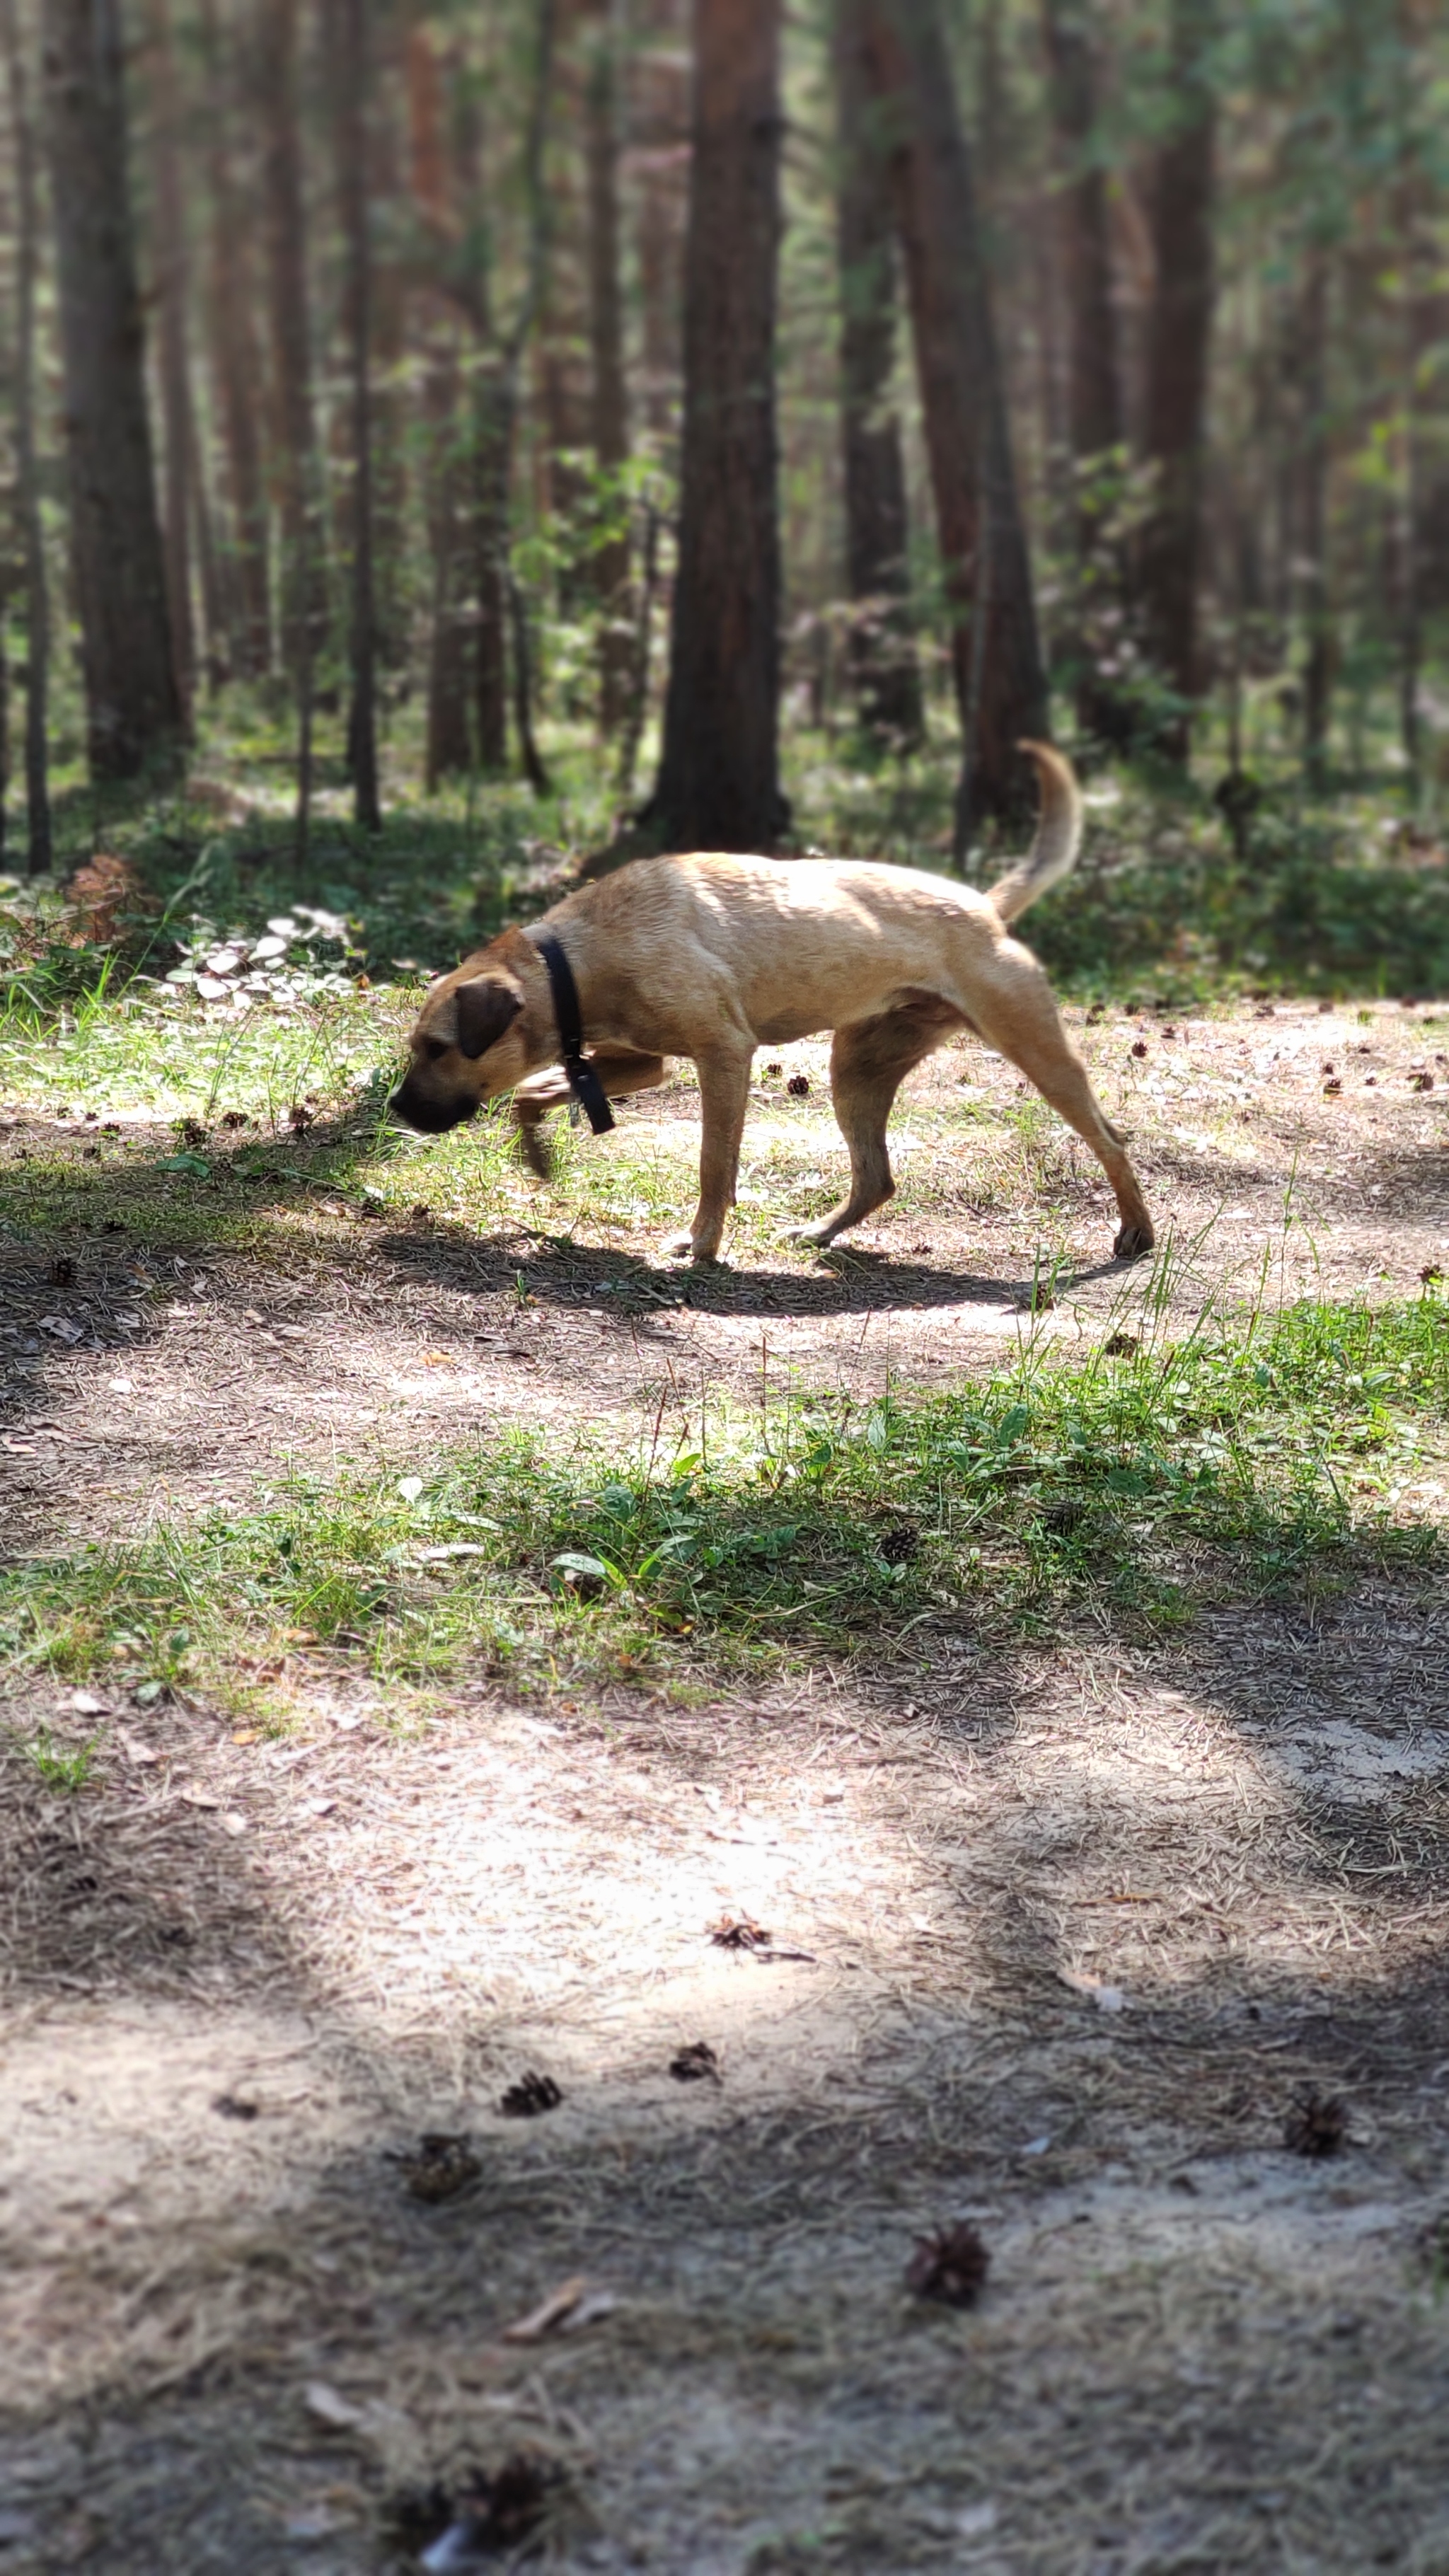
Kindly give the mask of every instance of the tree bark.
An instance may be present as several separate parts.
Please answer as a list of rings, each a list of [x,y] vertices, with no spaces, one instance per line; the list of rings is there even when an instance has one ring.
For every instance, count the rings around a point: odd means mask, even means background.
[[[861,724],[884,747],[903,750],[920,741],[923,725],[919,668],[909,629],[908,519],[900,424],[891,402],[895,360],[895,240],[888,147],[869,74],[864,0],[838,0],[835,39],[838,167],[837,244],[842,313],[840,363],[847,590],[854,607],[846,651]]]
[[[273,454],[281,541],[282,634],[286,661],[301,689],[326,626],[326,582],[319,502],[320,475],[312,396],[305,225],[297,103],[297,0],[259,0],[256,52],[259,120],[261,129],[269,327],[274,416]]]
[[[589,329],[592,368],[591,429],[595,464],[606,481],[605,504],[612,518],[620,517],[625,503],[617,485],[630,451],[619,270],[618,91],[614,32],[605,0],[586,73],[585,122]],[[601,622],[599,662],[599,718],[602,737],[611,741],[627,717],[633,656],[629,539],[623,533],[607,535],[594,554],[593,571]]]
[[[57,242],[74,577],[81,627],[90,768],[96,780],[126,780],[153,763],[174,764],[185,730],[176,685],[144,383],[144,336],[132,237],[121,33],[117,0],[48,0],[44,29],[46,124]]]
[[[145,25],[150,60],[152,119],[150,154],[155,183],[153,265],[159,324],[159,364],[163,433],[162,515],[169,617],[178,693],[188,722],[195,688],[197,649],[192,597],[192,504],[196,467],[196,434],[191,390],[187,319],[189,276],[186,223],[178,140],[180,104],[168,0],[146,0]]]
[[[475,379],[473,453],[473,510],[474,574],[478,611],[475,681],[475,717],[478,765],[484,773],[499,773],[507,763],[507,722],[506,563],[508,543],[508,500],[512,439],[512,393],[492,355],[485,352]]]
[[[229,603],[230,665],[235,676],[261,678],[270,664],[271,622],[267,514],[259,404],[262,368],[255,324],[254,282],[246,207],[236,178],[229,123],[233,111],[234,83],[213,0],[201,0],[200,24],[207,69],[207,170],[210,221],[208,318],[213,380],[226,467],[225,490],[231,513]]]
[[[1105,171],[1092,157],[1097,131],[1097,80],[1089,0],[1042,0],[1054,126],[1070,174],[1058,197],[1058,238],[1068,317],[1067,426],[1073,467],[1075,592],[1067,639],[1078,724],[1084,733],[1124,750],[1137,729],[1133,705],[1100,669],[1101,658],[1120,644],[1125,607],[1125,564],[1104,531],[1125,439],[1116,310],[1113,293],[1110,208]]]
[[[33,877],[51,870],[53,854],[48,782],[47,714],[49,657],[49,601],[39,497],[35,431],[35,321],[39,239],[36,142],[29,101],[29,70],[15,0],[0,0],[0,34],[6,55],[16,167],[16,287],[15,392],[17,495],[21,530],[26,626],[26,710],[24,756],[27,808],[27,872]]]
[[[888,121],[897,218],[904,250],[916,356],[942,557],[953,616],[953,664],[963,732],[963,765],[957,800],[955,846],[959,864],[979,821],[991,816],[1019,829],[1034,807],[1034,776],[1017,746],[1023,737],[1042,738],[1048,729],[1048,695],[1038,638],[1029,557],[1018,502],[1005,398],[969,155],[937,0],[868,0],[868,57],[877,98]]]
[[[467,773],[471,766],[469,640],[461,500],[462,431],[457,311],[447,290],[461,237],[454,196],[454,163],[445,141],[443,71],[429,29],[419,22],[408,31],[406,62],[411,191],[415,210],[428,247],[428,271],[418,302],[423,358],[423,395],[428,435],[425,486],[432,568],[425,765],[426,792],[433,794],[446,777]]]
[[[780,216],[779,0],[695,0],[696,67],[685,295],[685,389],[679,534],[662,757],[657,785],[644,819],[661,847],[769,850],[788,823],[778,778],[779,576],[774,391],[774,323]]]
[[[508,609],[508,500],[521,361],[541,303],[548,247],[548,204],[544,183],[544,155],[554,75],[554,0],[537,0],[534,72],[522,157],[527,236],[523,279],[507,328],[495,332],[490,311],[486,269],[480,261],[468,293],[479,341],[474,387],[473,485],[474,559],[479,608],[476,672],[477,747],[480,769],[498,769],[506,759],[506,617]],[[469,156],[476,166],[471,195],[477,206],[476,136]]]
[[[1328,289],[1327,261],[1321,249],[1311,250],[1300,312],[1302,421],[1300,522],[1301,606],[1304,634],[1303,693],[1305,769],[1311,786],[1320,790],[1324,782],[1330,713],[1333,660],[1328,588],[1327,476],[1328,472],[1327,398],[1325,371]]]
[[[377,632],[373,559],[374,513],[371,388],[370,383],[372,278],[368,230],[368,57],[367,0],[337,0],[336,137],[339,214],[344,251],[344,331],[348,360],[352,481],[349,520],[351,559],[350,665],[351,691],[347,739],[356,823],[369,833],[381,830],[376,731]]]
[[[1212,220],[1214,189],[1216,110],[1206,62],[1217,0],[1173,0],[1172,44],[1175,126],[1157,157],[1147,214],[1156,263],[1147,330],[1144,445],[1157,479],[1154,505],[1140,542],[1137,581],[1148,652],[1180,703],[1158,731],[1158,746],[1170,759],[1185,763],[1190,745],[1191,703],[1198,689],[1197,600],[1207,368],[1214,299]]]

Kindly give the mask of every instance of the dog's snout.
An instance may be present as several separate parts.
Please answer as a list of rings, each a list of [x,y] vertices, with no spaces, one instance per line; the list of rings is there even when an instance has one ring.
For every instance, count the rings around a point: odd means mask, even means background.
[[[446,1132],[472,1114],[474,1103],[443,1103],[429,1097],[410,1076],[399,1086],[390,1099],[389,1110],[394,1117],[420,1133],[439,1134]]]

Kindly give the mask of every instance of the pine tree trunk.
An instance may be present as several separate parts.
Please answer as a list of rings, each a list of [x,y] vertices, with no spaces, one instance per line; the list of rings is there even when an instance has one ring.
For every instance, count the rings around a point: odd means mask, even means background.
[[[1328,315],[1328,276],[1323,252],[1311,251],[1301,310],[1302,368],[1302,424],[1300,553],[1302,572],[1304,759],[1310,785],[1319,790],[1324,782],[1330,714],[1333,658],[1329,610],[1327,498],[1328,451],[1325,346]]]
[[[304,666],[309,673],[326,623],[326,580],[321,531],[320,482],[312,397],[305,224],[297,104],[297,0],[259,0],[256,54],[263,163],[264,216],[274,418],[273,454],[281,541],[282,634],[286,661],[301,690]]]
[[[838,0],[835,43],[839,183],[837,237],[842,313],[840,368],[848,597],[854,605],[848,640],[849,672],[863,727],[885,747],[904,750],[919,741],[923,727],[919,669],[909,630],[908,521],[900,424],[891,402],[895,360],[895,243],[888,148],[874,100],[865,49],[866,10],[862,0]]]
[[[501,772],[507,761],[507,604],[508,498],[513,426],[513,393],[500,368],[484,359],[475,379],[473,451],[473,543],[477,617],[475,676],[475,726],[478,766],[485,774]]]
[[[50,871],[53,856],[48,774],[49,601],[39,495],[35,432],[35,328],[39,235],[36,140],[30,112],[28,68],[15,0],[0,0],[0,33],[6,54],[16,172],[16,250],[15,421],[18,507],[23,554],[26,631],[26,712],[24,758],[27,807],[27,871],[33,877]]]
[[[892,173],[905,261],[939,539],[953,612],[953,664],[963,732],[963,766],[957,801],[955,848],[960,862],[981,819],[992,816],[1019,830],[1034,808],[1034,775],[1017,746],[1023,737],[1042,738],[1048,727],[1048,694],[1038,640],[1030,564],[1017,496],[1005,398],[970,162],[937,0],[869,0],[868,53],[876,95],[893,137]]]
[[[368,61],[367,0],[337,0],[338,49],[335,79],[339,211],[345,263],[344,329],[349,371],[352,484],[349,517],[351,553],[351,604],[350,627],[351,695],[347,739],[356,823],[367,832],[380,831],[376,731],[376,670],[377,638],[373,558],[374,510],[370,371],[372,278],[368,232]]]
[[[425,492],[432,567],[424,782],[430,795],[449,776],[466,774],[471,766],[469,627],[461,497],[463,446],[456,300],[469,301],[450,293],[461,233],[455,202],[454,158],[445,140],[444,73],[429,28],[418,22],[408,32],[405,59],[412,201],[417,222],[427,244],[426,282],[415,301],[423,362],[423,398],[427,429]],[[455,85],[456,61],[448,66],[449,85]]]
[[[152,111],[150,154],[155,190],[153,266],[159,323],[159,366],[163,431],[163,527],[169,616],[178,692],[188,720],[195,687],[197,655],[192,596],[192,494],[195,470],[195,430],[189,371],[187,234],[178,143],[180,105],[168,0],[145,0]]]
[[[641,407],[645,425],[654,438],[668,437],[674,429],[682,362],[682,276],[690,142],[689,75],[681,0],[641,0],[635,30],[630,89],[631,160],[637,185],[636,251],[641,313]]]
[[[1176,127],[1158,153],[1148,211],[1156,268],[1147,332],[1144,445],[1156,475],[1155,505],[1141,540],[1137,576],[1148,651],[1182,704],[1158,733],[1158,746],[1169,758],[1185,763],[1190,743],[1191,703],[1198,689],[1197,599],[1207,367],[1214,298],[1212,227],[1216,110],[1205,63],[1216,0],[1174,0],[1172,33]]]
[[[462,453],[457,354],[447,321],[437,319],[427,360],[425,391],[429,426],[428,515],[432,562],[432,608],[429,655],[425,776],[429,794],[448,776],[465,775],[472,766],[468,632],[463,613],[461,574],[465,557],[460,496]]]
[[[618,93],[613,30],[608,20],[607,1],[603,20],[594,37],[586,81],[585,112],[589,317],[592,370],[592,445],[597,466],[604,475],[617,479],[629,456],[629,434],[619,270]],[[595,551],[593,569],[601,619],[599,717],[602,736],[611,741],[627,717],[633,659],[629,540],[626,534],[611,536]],[[612,511],[622,510],[622,498],[612,489],[608,505]]]
[[[90,767],[97,780],[129,779],[152,763],[174,764],[185,730],[175,677],[145,395],[143,322],[136,278],[129,193],[121,26],[116,0],[47,0],[44,29],[46,124],[57,244],[74,578],[81,625]]]
[[[779,575],[774,394],[774,322],[780,215],[779,0],[695,0],[696,69],[685,297],[685,391],[679,535],[662,758],[656,789],[644,819],[660,846],[769,850],[789,821],[778,779]]]
[[[1132,704],[1098,665],[1119,641],[1125,606],[1125,566],[1103,531],[1125,435],[1111,251],[1111,218],[1105,170],[1090,158],[1097,129],[1097,84],[1089,12],[1083,0],[1044,0],[1043,12],[1055,129],[1071,176],[1058,195],[1058,234],[1068,316],[1067,413],[1075,492],[1073,542],[1076,559],[1076,597],[1067,653],[1075,666],[1074,702],[1081,731],[1121,749],[1129,744],[1136,726]]]
[[[234,578],[230,664],[237,677],[261,678],[271,659],[271,598],[268,558],[268,525],[259,394],[263,376],[255,322],[254,282],[247,209],[235,176],[228,121],[234,103],[214,0],[202,0],[201,25],[207,60],[210,121],[208,176],[210,203],[209,320],[213,375],[226,468],[225,488],[231,511]]]

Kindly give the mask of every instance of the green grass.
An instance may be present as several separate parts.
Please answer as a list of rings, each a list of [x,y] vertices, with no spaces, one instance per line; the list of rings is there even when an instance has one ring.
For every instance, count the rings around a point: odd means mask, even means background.
[[[0,1574],[0,1649],[16,1668],[72,1677],[103,1671],[144,1698],[191,1690],[267,1711],[291,1649],[324,1650],[385,1683],[428,1687],[483,1670],[546,1693],[628,1676],[688,1690],[822,1654],[878,1656],[911,1629],[927,1654],[933,1622],[989,1643],[1061,1635],[1084,1620],[1128,1636],[1180,1628],[1204,1604],[1323,1592],[1368,1562],[1444,1577],[1442,1532],[1406,1523],[1393,1507],[1425,1455],[1440,1456],[1449,1419],[1449,1304],[1430,1293],[1396,1307],[1304,1305],[1230,1334],[1207,1318],[1182,1342],[1148,1328],[1142,1342],[1066,1363],[1043,1341],[1026,1343],[1015,1366],[934,1402],[792,1403],[751,1414],[707,1410],[684,1445],[616,1450],[584,1440],[570,1453],[520,1431],[464,1447],[429,1474],[378,1469],[294,1481],[250,1515],[167,1521],[145,1538],[25,1561]]]
[[[24,1747],[25,1757],[46,1787],[59,1793],[73,1794],[85,1786],[91,1774],[96,1748],[95,1739],[68,1751],[57,1747],[47,1730],[42,1727]]]

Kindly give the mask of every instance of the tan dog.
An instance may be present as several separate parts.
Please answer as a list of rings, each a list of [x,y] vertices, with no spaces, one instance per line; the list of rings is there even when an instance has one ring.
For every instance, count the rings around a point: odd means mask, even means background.
[[[539,1168],[538,1121],[570,1096],[564,1074],[539,1072],[562,1052],[550,981],[535,939],[552,934],[564,948],[577,988],[589,1057],[611,1097],[658,1084],[668,1056],[690,1057],[698,1069],[703,1125],[699,1203],[689,1233],[671,1240],[668,1251],[713,1260],[734,1196],[754,1051],[831,1030],[834,1111],[851,1156],[851,1187],[843,1202],[799,1237],[824,1245],[893,1195],[885,1128],[905,1073],[954,1033],[969,1027],[1022,1071],[1093,1150],[1111,1182],[1121,1216],[1116,1255],[1135,1258],[1153,1245],[1152,1223],[1120,1138],[1106,1119],[1062,1027],[1043,969],[1006,926],[1073,866],[1081,834],[1081,797],[1069,763],[1046,745],[1028,745],[1041,776],[1042,812],[1031,854],[986,894],[944,877],[881,865],[708,854],[640,861],[563,899],[537,925],[506,931],[431,989],[411,1039],[412,1064],[392,1103],[399,1116],[423,1132],[442,1132],[509,1091],[531,1158]]]

